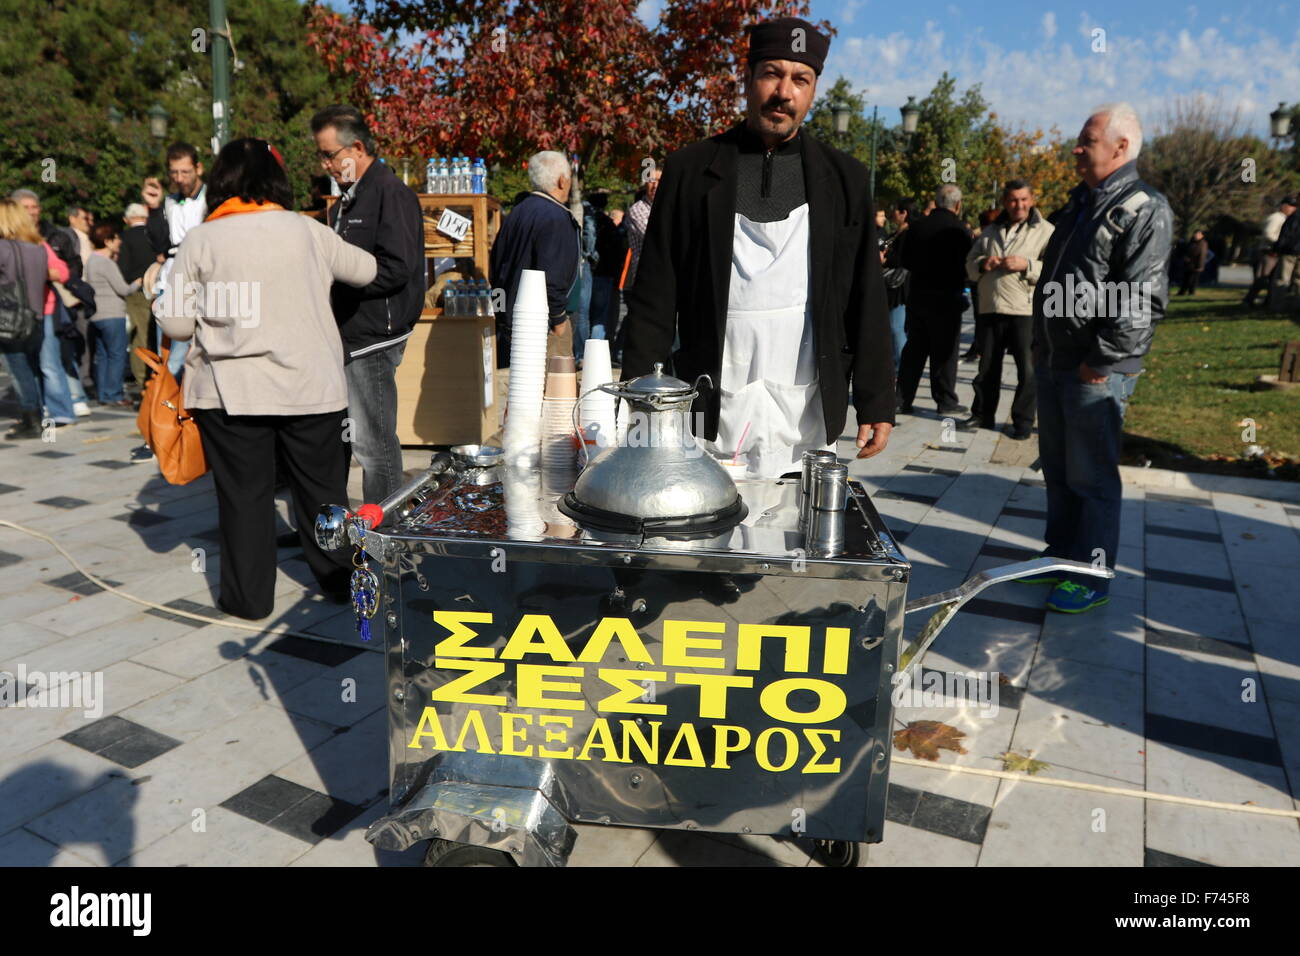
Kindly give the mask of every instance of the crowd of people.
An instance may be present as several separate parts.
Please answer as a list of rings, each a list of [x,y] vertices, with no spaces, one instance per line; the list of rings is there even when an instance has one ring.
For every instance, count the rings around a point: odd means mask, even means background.
[[[528,161],[529,191],[517,197],[491,248],[499,365],[509,361],[511,304],[524,269],[544,271],[552,334],[571,337],[577,360],[589,338],[607,338],[624,379],[647,373],[660,361],[700,389],[696,435],[707,450],[765,478],[795,471],[804,451],[835,448],[852,405],[859,458],[883,453],[900,415],[911,415],[924,368],[938,412],[964,430],[993,429],[998,422],[1004,355],[1011,353],[1017,377],[1006,434],[1023,441],[1037,428],[1049,508],[1044,555],[1113,567],[1118,548],[1120,439],[1124,414],[1167,301],[1173,220],[1167,201],[1136,174],[1142,123],[1128,104],[1105,104],[1086,117],[1074,149],[1080,181],[1063,207],[1043,216],[1031,182],[1013,178],[977,233],[966,225],[961,188],[944,182],[929,196],[875,209],[863,164],[819,141],[803,127],[831,41],[805,21],[785,17],[753,28],[746,74],[746,117],[730,129],[674,152],[646,178],[628,210],[611,209],[603,192],[575,199],[573,167],[562,152],[540,151]],[[104,405],[123,405],[128,342],[166,347],[216,481],[223,557],[219,606],[238,617],[264,618],[274,602],[274,489],[289,484],[301,544],[323,591],[346,601],[348,560],[316,548],[309,519],[321,503],[345,501],[349,455],[361,462],[365,500],[379,502],[402,482],[395,373],[429,286],[419,199],[382,161],[358,110],[340,105],[317,113],[311,125],[319,160],[341,194],[321,222],[292,212],[292,191],[278,151],[264,139],[240,138],[221,149],[208,176],[194,148],[178,143],[166,153],[171,192],[149,179],[117,228],[73,207],[65,229],[42,219],[39,196],[20,189],[0,210],[0,283],[21,274],[42,322],[30,340],[3,353],[23,413],[10,437],[30,437],[87,411],[86,382]],[[1105,581],[1052,576],[1049,609],[1077,613],[1106,603]],[[962,313],[974,304],[978,363],[971,408],[957,401]],[[1298,272],[1287,242],[1300,239],[1293,203],[1280,207],[1274,261],[1261,260],[1257,275]],[[251,287],[252,312],[188,294],[211,287]],[[1135,298],[1116,311],[1115,288]]]

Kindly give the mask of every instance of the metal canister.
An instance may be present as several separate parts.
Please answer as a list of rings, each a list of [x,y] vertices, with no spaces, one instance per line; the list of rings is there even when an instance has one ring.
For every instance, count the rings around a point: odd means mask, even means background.
[[[819,464],[814,470],[810,495],[811,509],[825,511],[844,511],[847,496],[848,473],[846,465],[836,462]]]
[[[803,452],[800,485],[800,528],[807,528],[811,502],[814,472],[817,466],[824,464],[835,464],[837,460],[836,453],[826,450],[812,450]]]
[[[824,557],[833,556],[843,549],[844,514],[847,497],[848,470],[846,465],[836,462],[820,462],[814,465],[807,530],[807,545],[812,556]]]

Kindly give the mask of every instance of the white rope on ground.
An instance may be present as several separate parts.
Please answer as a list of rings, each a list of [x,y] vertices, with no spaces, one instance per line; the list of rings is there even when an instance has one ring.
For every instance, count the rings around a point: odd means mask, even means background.
[[[1203,808],[1224,810],[1300,819],[1300,811],[1268,808],[1200,799],[1153,792],[1064,780],[1060,778],[1045,778],[1020,772],[1001,771],[894,756],[891,761],[901,764],[1045,785],[1193,806]]]
[[[81,574],[100,588],[126,600],[176,616],[202,622],[205,624],[263,634],[272,637],[288,636],[299,637],[365,650],[371,649],[317,634],[294,630],[287,627],[273,628],[229,620],[225,620],[170,607],[135,596],[110,585],[84,568],[53,538],[42,533],[6,520],[0,520],[0,526],[9,528],[49,543]]]

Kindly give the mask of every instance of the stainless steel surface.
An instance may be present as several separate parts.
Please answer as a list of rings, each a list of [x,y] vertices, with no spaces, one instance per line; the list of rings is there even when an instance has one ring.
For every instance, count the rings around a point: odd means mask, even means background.
[[[492,467],[500,464],[504,458],[504,452],[502,448],[490,445],[458,445],[451,447],[450,452],[453,460],[459,465],[482,467]]]
[[[551,767],[543,761],[468,753],[451,753],[430,773],[429,778],[399,811],[371,824],[365,838],[381,849],[401,851],[420,841],[435,838],[495,849],[509,854],[523,866],[563,866],[577,838],[565,815],[570,811]],[[497,780],[495,784],[483,784],[483,779]]]
[[[690,407],[697,394],[696,388],[678,379],[663,374],[661,363],[654,373],[629,381],[599,386],[628,403],[627,426],[615,445],[592,456],[573,487],[574,498],[582,505],[609,513],[638,519],[665,520],[712,514],[736,507],[738,490],[725,469],[699,446],[689,427]]]
[[[1053,558],[1040,558],[1032,560],[985,570],[973,576],[954,589],[915,599],[906,604],[906,613],[937,607],[917,637],[910,642],[900,658],[899,680],[904,679],[916,668],[934,641],[964,604],[989,586],[1052,571],[1064,571],[1110,579],[1114,577],[1114,572],[1103,567],[1099,569],[1085,563]]]
[[[368,838],[395,849],[432,836],[502,849],[523,863],[561,863],[571,842],[560,824],[580,822],[873,841],[882,838],[891,731],[890,672],[898,654],[908,566],[860,485],[850,485],[842,553],[832,558],[814,558],[798,525],[798,480],[738,482],[752,509],[743,522],[725,534],[694,540],[598,534],[563,519],[542,478],[504,466],[495,486],[470,486],[462,476],[440,488],[399,526],[364,536],[382,574],[381,607],[387,663],[391,767],[390,814],[372,826]]]
[[[394,565],[400,556],[428,554],[465,559],[483,559],[488,547],[498,550],[504,559],[593,566],[616,560],[633,568],[652,567],[676,570],[742,569],[745,573],[772,570],[786,574],[796,565],[804,576],[875,581],[893,580],[896,572],[906,576],[910,566],[860,484],[852,483],[844,523],[844,546],[838,555],[821,559],[810,554],[808,536],[798,527],[798,485],[795,479],[768,481],[743,478],[736,483],[750,510],[737,526],[720,534],[688,540],[606,532],[583,527],[557,510],[562,486],[548,486],[541,476],[507,465],[499,469],[500,482],[489,486],[469,486],[463,473],[440,488],[406,520],[381,535],[367,534],[367,548],[375,559]]]
[[[847,466],[837,462],[821,462],[814,465],[811,490],[811,508],[815,510],[830,511],[841,511],[845,506],[848,477]]]

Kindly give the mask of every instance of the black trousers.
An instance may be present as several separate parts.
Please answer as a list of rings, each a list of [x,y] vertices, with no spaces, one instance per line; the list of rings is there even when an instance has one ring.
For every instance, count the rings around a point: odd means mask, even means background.
[[[214,476],[219,506],[221,565],[218,607],[230,614],[249,619],[265,618],[273,611],[276,576],[276,516],[274,500],[277,452],[281,453],[292,495],[294,516],[305,559],[324,592],[332,596],[346,591],[351,569],[350,555],[346,550],[335,553],[321,551],[314,539],[314,518],[321,504],[347,504],[348,448],[342,437],[345,410],[315,415],[289,416],[232,416],[219,409],[200,409],[191,411],[199,427],[204,453]]]
[[[908,302],[905,328],[907,337],[900,359],[898,373],[898,391],[901,405],[912,405],[927,359],[930,366],[931,393],[940,410],[959,405],[955,389],[957,373],[958,345],[964,301],[961,293],[941,294],[919,293],[913,288]]]
[[[987,427],[992,427],[995,422],[1000,395],[1004,354],[1009,351],[1016,366],[1017,384],[1012,403],[1011,416],[1013,424],[1018,427],[1032,427],[1036,410],[1036,387],[1031,354],[1033,317],[993,313],[985,315],[981,335],[979,368],[974,380],[975,399],[972,408],[973,414]]]

